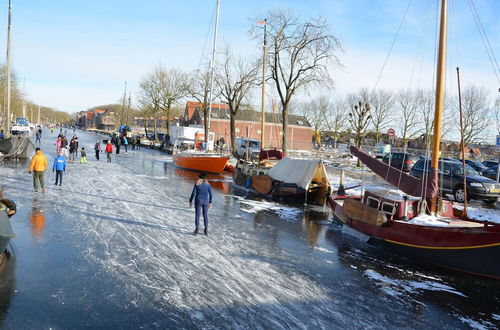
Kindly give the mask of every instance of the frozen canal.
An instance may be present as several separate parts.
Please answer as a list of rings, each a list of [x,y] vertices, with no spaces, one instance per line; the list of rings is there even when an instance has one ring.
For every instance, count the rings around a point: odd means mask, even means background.
[[[12,329],[23,328],[144,328],[319,329],[379,329],[396,328],[419,329],[494,328],[500,326],[500,283],[426,268],[400,258],[394,257],[342,234],[339,226],[332,223],[328,210],[285,207],[270,203],[244,200],[231,194],[230,178],[210,176],[214,190],[214,206],[210,211],[210,237],[192,236],[194,210],[188,207],[188,199],[196,174],[173,167],[168,156],[146,150],[113,156],[113,163],[94,161],[92,146],[96,139],[95,135],[77,131],[81,144],[87,149],[88,165],[69,164],[61,187],[53,186],[54,176],[50,170],[46,173],[47,193],[33,193],[32,182],[25,163],[7,163],[0,167],[1,182],[8,197],[18,202],[18,213],[12,220],[17,237],[9,244],[10,257],[0,268],[0,328]],[[54,136],[45,131],[42,146],[51,164],[55,154]]]

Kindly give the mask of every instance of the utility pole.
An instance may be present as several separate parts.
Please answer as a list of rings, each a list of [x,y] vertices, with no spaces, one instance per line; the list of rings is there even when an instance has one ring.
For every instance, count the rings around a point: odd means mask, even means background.
[[[128,102],[127,106],[126,117],[126,125],[129,126],[130,126],[130,117],[131,101],[131,90],[129,90]]]
[[[42,106],[38,105],[38,115],[37,124],[39,125],[41,124],[40,119],[41,107]]]
[[[10,50],[11,44],[11,21],[12,9],[11,0],[9,0],[8,11],[8,22],[7,41],[6,64],[5,69],[5,73],[7,81],[6,88],[6,100],[4,106],[5,111],[6,109],[6,122],[5,126],[6,128],[5,135],[10,136],[11,115],[10,110],[11,102],[10,97],[11,99],[11,77],[10,62],[11,62],[10,58],[11,54]]]

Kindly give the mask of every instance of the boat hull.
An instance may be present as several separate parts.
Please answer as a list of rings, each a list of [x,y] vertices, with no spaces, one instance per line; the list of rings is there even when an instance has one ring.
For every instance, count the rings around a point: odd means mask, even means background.
[[[202,172],[219,174],[223,172],[229,159],[229,156],[214,156],[174,155],[172,156],[174,164],[178,167],[195,171]]]
[[[35,147],[28,136],[15,136],[7,139],[0,140],[0,152],[4,154],[6,159],[11,158],[28,159],[32,152],[34,151]]]
[[[306,191],[302,189],[295,189],[294,191],[283,189],[278,188],[267,194],[263,194],[254,189],[241,186],[235,183],[233,186],[234,190],[247,197],[256,197],[265,199],[271,201],[288,204],[295,204],[302,205],[306,204],[313,205],[318,205],[322,206],[322,204],[318,204],[315,202],[317,199],[317,195],[321,192],[312,192],[306,193]]]
[[[340,202],[330,198],[329,204],[336,218],[340,219],[344,225],[370,237],[370,242],[384,246],[399,254],[421,261],[450,269],[496,279],[500,279],[500,265],[497,260],[500,253],[500,226],[486,223],[479,226],[463,226],[459,225],[442,227],[417,225],[401,221],[388,220],[384,226],[376,226],[349,218],[345,213]]]
[[[6,210],[0,210],[0,254],[4,251],[7,246],[9,242],[15,235],[13,230],[9,219],[5,211]]]

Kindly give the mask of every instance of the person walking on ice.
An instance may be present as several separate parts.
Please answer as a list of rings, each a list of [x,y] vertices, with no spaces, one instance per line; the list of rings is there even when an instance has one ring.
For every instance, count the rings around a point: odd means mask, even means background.
[[[113,151],[112,145],[110,140],[107,144],[105,150],[107,157],[107,161],[110,162],[111,162],[111,155]]]
[[[86,153],[84,147],[82,147],[81,150],[81,156],[80,163],[83,164],[87,164],[86,155]]]
[[[29,173],[33,172],[33,177],[34,191],[38,193],[38,182],[39,182],[43,193],[44,191],[45,193],[44,173],[48,164],[47,159],[39,147],[36,147],[36,152],[31,161],[29,169]]]
[[[56,172],[56,176],[55,185],[59,184],[60,187],[62,185],[63,173],[65,170],[66,165],[66,161],[61,151],[58,156],[54,159],[53,168],[53,173],[54,171]]]
[[[98,140],[94,146],[95,154],[96,159],[99,160],[99,158],[101,150],[100,142]]]
[[[206,179],[206,173],[202,173],[197,177],[199,178],[195,184],[192,191],[189,201],[189,206],[191,207],[194,198],[195,204],[195,228],[194,235],[197,235],[199,230],[199,224],[200,212],[203,211],[204,227],[204,234],[208,236],[208,210],[212,205],[212,191],[210,185]]]

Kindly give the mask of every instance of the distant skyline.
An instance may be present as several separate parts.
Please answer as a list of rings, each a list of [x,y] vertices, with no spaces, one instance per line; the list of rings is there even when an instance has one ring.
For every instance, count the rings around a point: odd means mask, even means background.
[[[132,91],[132,100],[136,99],[140,79],[159,64],[169,67],[178,67],[190,71],[199,67],[202,55],[208,56],[211,46],[211,37],[207,38],[215,7],[215,0],[156,1],[108,0],[88,0],[24,2],[13,0],[12,63],[21,89],[25,78],[25,89],[29,99],[36,103],[69,112],[84,110],[93,106],[117,102],[123,94],[123,85],[126,80]],[[235,54],[251,58],[260,56],[260,41],[249,38],[248,32],[253,22],[250,18],[263,17],[269,9],[289,8],[304,19],[320,15],[328,19],[332,33],[341,40],[344,51],[337,54],[344,68],[331,67],[337,89],[331,95],[355,91],[364,86],[373,88],[409,1],[385,0],[365,0],[349,1],[341,0],[281,1],[275,0],[259,1],[221,0],[221,12],[218,45],[220,50],[227,43]],[[432,87],[436,0],[413,1],[378,87],[387,89]],[[449,9],[450,14],[448,48],[448,88],[455,88],[454,67],[460,65],[463,85],[474,84],[487,88],[493,100],[498,96],[498,84],[469,8],[469,0],[450,0]],[[500,61],[500,0],[474,0],[475,4],[496,57]],[[0,46],[4,62],[6,39],[8,1],[4,0],[0,10]],[[253,102],[257,105],[261,102],[257,95]]]

